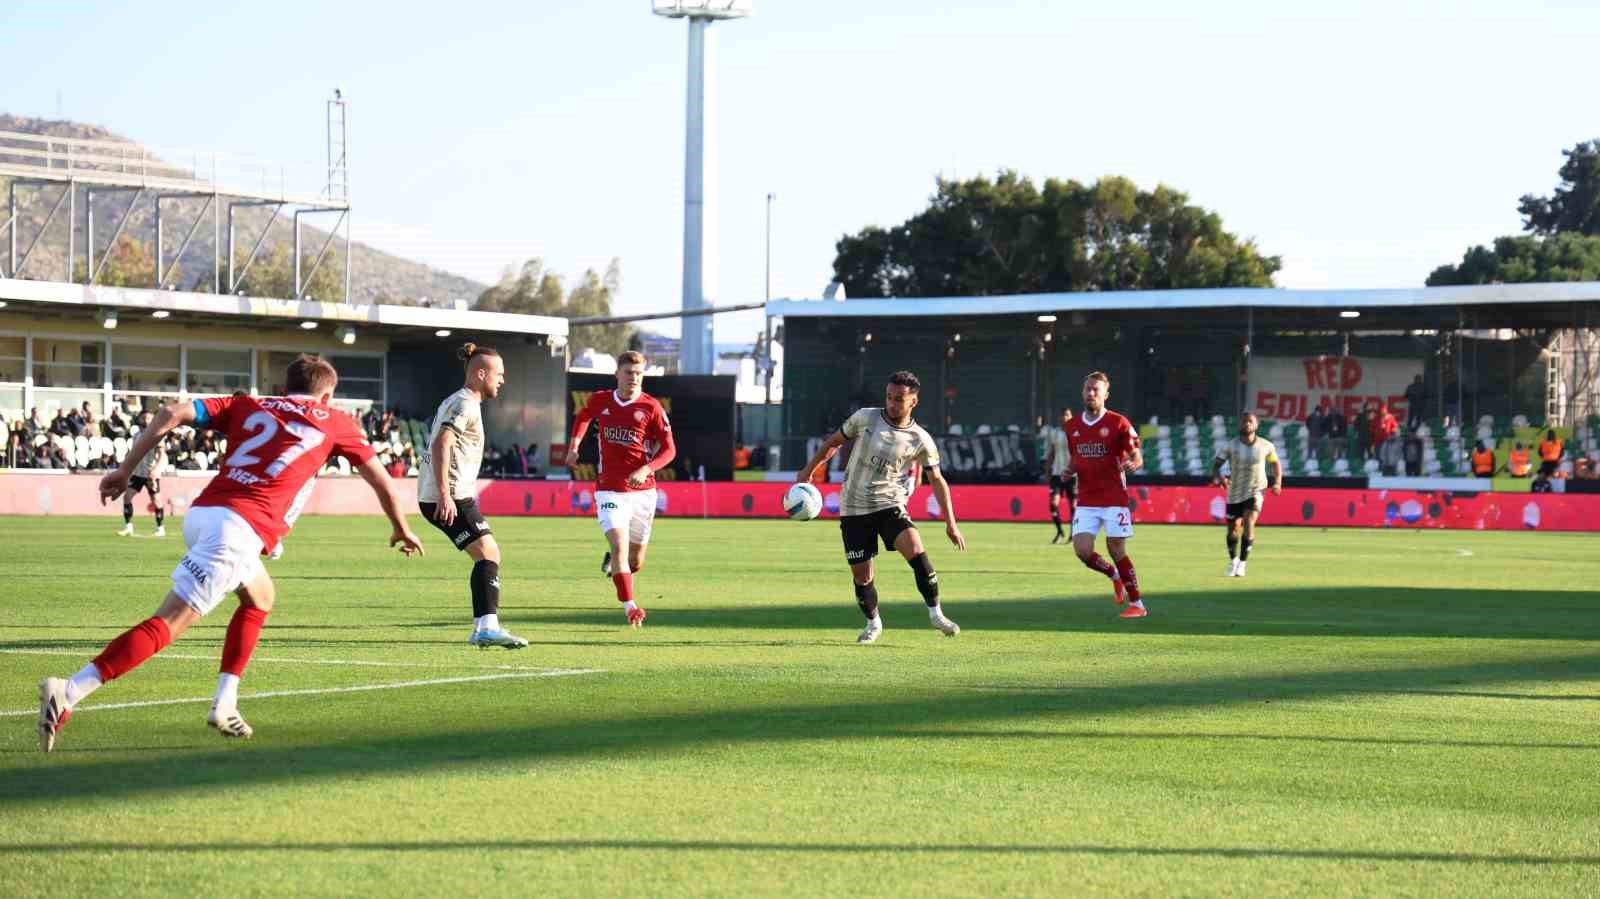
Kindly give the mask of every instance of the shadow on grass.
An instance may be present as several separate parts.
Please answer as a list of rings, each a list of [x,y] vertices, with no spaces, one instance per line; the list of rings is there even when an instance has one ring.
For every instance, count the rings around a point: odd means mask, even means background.
[[[1152,615],[1137,621],[1120,620],[1110,598],[1060,597],[966,600],[946,594],[944,609],[973,638],[986,631],[1121,633],[1138,632],[1177,635],[1253,636],[1398,637],[1600,640],[1600,592],[1549,593],[1451,589],[1354,587],[1332,589],[1296,588],[1232,593],[1196,592],[1146,595]],[[838,605],[752,602],[746,605],[675,607],[669,600],[650,606],[652,628],[777,629],[849,630],[861,624],[852,597],[842,596]],[[510,619],[535,629],[539,624],[606,625],[614,623],[615,609],[541,608],[535,605],[514,610]],[[922,604],[909,583],[900,595],[882,600],[883,617],[888,628],[927,626]]]
[[[420,733],[375,732],[370,723],[340,727],[335,735],[300,733],[301,742],[273,744],[268,734],[248,747],[177,751],[159,762],[119,759],[92,762],[47,756],[0,773],[0,801],[59,802],[76,798],[117,798],[170,793],[212,793],[233,797],[238,788],[370,776],[418,776],[486,763],[502,766],[586,758],[653,758],[691,748],[916,738],[937,741],[941,729],[961,737],[976,737],[983,729],[1022,724],[1027,734],[1052,735],[1051,722],[1070,728],[1059,739],[1084,738],[1082,722],[1106,715],[1148,715],[1335,696],[1439,689],[1452,685],[1529,680],[1553,684],[1600,676],[1600,651],[1561,662],[1543,659],[1377,669],[1360,667],[1304,673],[1271,672],[1229,677],[1040,692],[994,690],[932,691],[912,698],[828,699],[801,703],[737,704],[737,696],[723,695],[694,710],[623,712],[607,707],[564,706],[560,712],[518,714],[507,704],[477,727],[456,725]],[[70,747],[74,733],[105,726],[96,716],[84,716],[63,734],[63,744]],[[426,723],[408,718],[391,726],[416,728]],[[1419,740],[1414,745],[1452,746],[1452,742]],[[323,739],[321,743],[303,743],[306,735]]]
[[[871,840],[857,843],[809,843],[694,840],[589,840],[486,839],[469,841],[293,842],[251,843],[247,842],[191,843],[44,842],[0,845],[0,856],[36,853],[67,855],[110,852],[196,853],[275,852],[337,853],[351,852],[416,853],[595,851],[733,852],[737,853],[875,855],[888,850]],[[1460,853],[1254,847],[1188,847],[1030,844],[913,844],[895,845],[893,852],[923,855],[1062,855],[1335,861],[1363,861],[1379,863],[1414,863],[1600,866],[1600,855],[1556,855]]]

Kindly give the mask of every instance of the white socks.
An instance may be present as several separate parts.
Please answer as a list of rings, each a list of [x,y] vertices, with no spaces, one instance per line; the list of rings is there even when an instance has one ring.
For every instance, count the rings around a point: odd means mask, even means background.
[[[625,612],[634,610],[637,606],[633,600],[626,600],[622,605]]]
[[[212,708],[227,709],[237,709],[238,689],[240,681],[240,676],[229,673],[220,673]]]
[[[475,630],[479,631],[500,630],[500,625],[497,613],[490,613],[475,619]]]
[[[66,697],[69,707],[74,706],[104,684],[96,666],[91,662],[69,679],[65,689]]]
[[[935,620],[942,617],[942,608],[938,603],[928,608],[930,620]]]

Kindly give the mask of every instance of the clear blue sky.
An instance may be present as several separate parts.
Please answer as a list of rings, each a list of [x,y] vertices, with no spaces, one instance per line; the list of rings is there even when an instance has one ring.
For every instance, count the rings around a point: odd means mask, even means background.
[[[938,173],[966,176],[1010,166],[1037,179],[1124,174],[1144,187],[1170,183],[1286,263],[1278,282],[1289,287],[1417,286],[1435,265],[1456,261],[1467,244],[1518,231],[1517,197],[1551,190],[1563,148],[1600,134],[1591,88],[1600,5],[1580,2],[1020,2],[911,2],[907,0],[756,0],[754,17],[715,27],[720,91],[720,304],[762,298],[764,195],[774,192],[773,295],[817,296],[828,281],[835,240],[868,224],[896,224],[923,206]],[[350,99],[356,239],[488,282],[507,265],[535,254],[569,277],[622,258],[624,313],[677,308],[680,290],[685,25],[650,16],[647,0],[580,3],[455,1],[410,14],[410,3],[168,1],[157,4],[12,0],[0,10],[3,112],[69,118],[102,125],[157,149],[179,146],[314,165],[322,157],[322,102],[335,85]],[[758,313],[721,318],[718,341],[746,339],[761,327]]]

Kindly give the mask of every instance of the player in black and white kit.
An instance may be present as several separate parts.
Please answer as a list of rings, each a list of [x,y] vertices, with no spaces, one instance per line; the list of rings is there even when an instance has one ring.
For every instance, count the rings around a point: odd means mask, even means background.
[[[1063,406],[1057,426],[1048,433],[1045,461],[1049,479],[1049,506],[1056,533],[1051,542],[1055,544],[1067,542],[1067,536],[1063,528],[1060,505],[1063,495],[1067,501],[1067,520],[1072,519],[1077,497],[1077,474],[1071,470],[1071,452],[1068,444],[1067,431],[1073,419],[1073,408]]]
[[[134,536],[133,516],[135,499],[141,490],[146,490],[155,509],[154,514],[156,526],[152,536],[165,537],[164,525],[165,511],[160,495],[160,475],[164,470],[167,461],[164,446],[159,443],[135,464],[123,497],[123,509],[124,527],[118,532],[119,536]]]
[[[486,444],[481,403],[497,396],[505,380],[503,360],[496,350],[468,342],[459,348],[456,355],[466,366],[465,384],[442,402],[434,418],[427,451],[421,456],[418,479],[419,505],[424,517],[474,560],[470,581],[474,627],[468,643],[483,648],[498,646],[511,650],[528,646],[528,642],[502,628],[498,616],[500,593],[500,551],[490,526],[477,507],[474,490]]]

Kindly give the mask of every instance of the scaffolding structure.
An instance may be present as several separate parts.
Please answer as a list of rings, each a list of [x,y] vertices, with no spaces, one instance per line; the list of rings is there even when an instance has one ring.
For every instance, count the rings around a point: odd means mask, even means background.
[[[179,263],[209,214],[213,230],[213,293],[237,293],[278,217],[288,209],[294,222],[294,300],[305,299],[306,290],[342,231],[346,265],[342,302],[351,302],[347,102],[338,89],[327,102],[326,168],[320,171],[209,153],[157,154],[133,143],[0,131],[0,177],[9,178],[6,218],[0,225],[9,246],[8,267],[0,265],[0,277],[19,278],[28,273],[26,265],[65,206],[67,225],[66,267],[60,280],[95,285],[136,209],[142,204],[153,206],[156,236],[150,284],[157,289],[173,289]],[[165,203],[196,199],[204,200],[168,264]],[[236,210],[253,207],[271,208],[272,214],[241,266],[236,266],[239,231]],[[308,268],[302,265],[301,217],[336,213],[338,217]],[[96,236],[95,197],[106,195],[126,195],[102,248]],[[21,207],[30,199],[50,205],[42,224],[32,236],[22,234]],[[77,202],[84,197],[82,266],[79,270]]]

